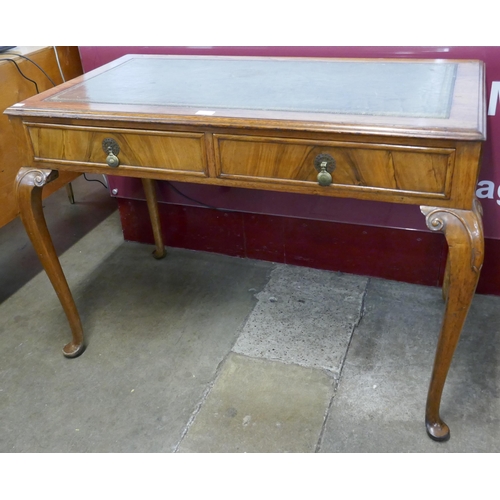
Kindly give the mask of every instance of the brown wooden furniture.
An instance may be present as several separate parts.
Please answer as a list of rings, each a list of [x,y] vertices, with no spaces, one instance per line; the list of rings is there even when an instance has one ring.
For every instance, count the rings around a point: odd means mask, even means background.
[[[28,46],[19,46],[9,50],[8,53],[0,53],[0,107],[1,111],[12,105],[37,93],[37,86],[40,93],[54,86],[52,82],[59,84],[63,82],[53,47],[42,46],[38,47]],[[22,146],[19,141],[20,135],[10,123],[6,115],[0,114],[0,228],[14,219],[19,213],[15,190],[13,188],[17,172],[22,165],[19,150]],[[79,76],[83,73],[78,47],[56,47],[62,72],[66,81]],[[61,172],[60,178],[45,189],[43,194],[44,198],[61,187],[77,177],[81,173],[67,172]],[[36,65],[43,69],[49,77],[44,74]],[[24,74],[29,80],[23,77],[20,72]]]
[[[68,317],[73,336],[63,353],[68,357],[78,356],[84,347],[81,321],[46,228],[40,201],[42,188],[61,172],[89,172],[142,178],[156,240],[156,258],[165,256],[159,224],[153,179],[160,179],[375,200],[420,205],[430,230],[443,232],[450,246],[443,291],[446,308],[428,395],[426,418],[427,433],[435,440],[448,440],[450,428],[440,419],[439,408],[444,382],[474,293],[483,259],[483,240],[481,210],[475,194],[482,144],[485,138],[484,67],[480,61],[460,61],[284,59],[128,56],[8,109],[6,114],[24,126],[26,156],[16,181],[22,219]]]

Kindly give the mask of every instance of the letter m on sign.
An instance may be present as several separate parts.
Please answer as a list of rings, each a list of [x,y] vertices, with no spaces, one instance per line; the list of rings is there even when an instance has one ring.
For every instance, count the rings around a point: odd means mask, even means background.
[[[497,104],[500,99],[500,81],[493,81],[492,84],[489,103],[488,114],[489,116],[493,116],[496,114]]]

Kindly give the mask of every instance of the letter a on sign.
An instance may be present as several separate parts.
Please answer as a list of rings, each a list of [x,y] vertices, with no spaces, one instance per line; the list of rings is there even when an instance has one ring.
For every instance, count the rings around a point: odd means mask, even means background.
[[[500,98],[500,82],[495,80],[492,84],[488,111],[488,115],[493,117],[496,113],[497,104]]]

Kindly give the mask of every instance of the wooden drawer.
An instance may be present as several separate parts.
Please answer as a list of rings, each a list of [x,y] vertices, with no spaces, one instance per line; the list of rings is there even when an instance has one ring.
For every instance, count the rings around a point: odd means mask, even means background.
[[[207,163],[203,133],[165,132],[166,131],[106,129],[95,127],[76,127],[33,123],[27,126],[34,152],[35,161],[66,165],[98,167],[109,169],[106,163],[107,154],[103,150],[102,143],[105,138],[113,138],[121,149],[118,155],[121,164],[112,171],[114,172],[140,167],[142,169],[206,175]]]
[[[317,171],[314,166],[315,157],[320,154],[329,154],[335,159],[336,167],[332,173],[333,183],[322,190],[345,190],[358,191],[362,190],[379,191],[387,194],[412,195],[443,199],[449,199],[455,160],[455,149],[449,148],[344,142],[302,140],[214,134],[215,143],[217,174],[220,178],[251,182],[260,182],[302,186],[306,187],[317,186]]]

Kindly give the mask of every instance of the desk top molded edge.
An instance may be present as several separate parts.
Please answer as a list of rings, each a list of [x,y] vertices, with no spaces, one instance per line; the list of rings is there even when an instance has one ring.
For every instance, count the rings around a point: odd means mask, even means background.
[[[107,71],[117,67],[134,58],[161,58],[246,60],[250,59],[267,60],[288,60],[292,58],[272,58],[203,56],[126,55],[75,79],[62,84],[6,109],[6,115],[45,121],[53,119],[58,121],[75,120],[89,120],[119,122],[127,121],[132,124],[142,124],[148,127],[157,124],[165,125],[207,127],[300,130],[315,132],[348,133],[384,136],[417,137],[479,141],[485,141],[486,135],[485,71],[484,62],[471,60],[380,59],[353,59],[293,58],[301,61],[342,61],[365,62],[456,63],[461,70],[466,69],[468,84],[462,84],[458,74],[450,118],[413,119],[389,116],[349,115],[316,113],[263,111],[240,109],[219,110],[212,115],[198,115],[195,108],[175,106],[149,106],[63,102],[54,102],[49,99]],[[460,94],[461,84],[467,91]]]

